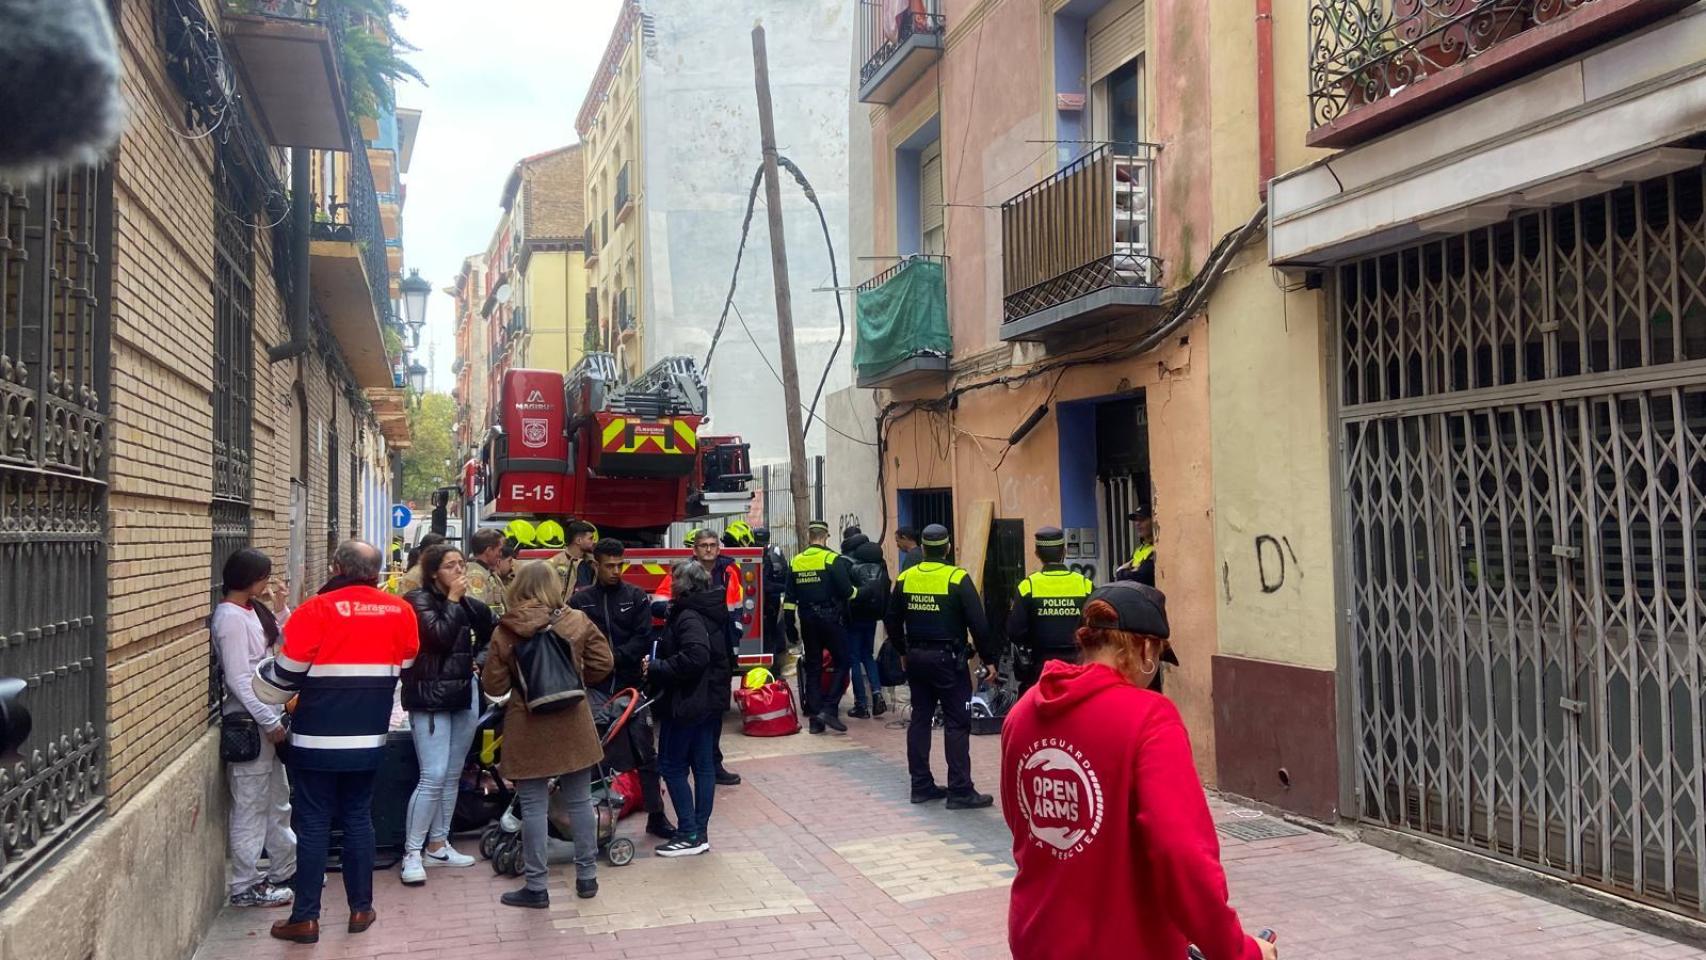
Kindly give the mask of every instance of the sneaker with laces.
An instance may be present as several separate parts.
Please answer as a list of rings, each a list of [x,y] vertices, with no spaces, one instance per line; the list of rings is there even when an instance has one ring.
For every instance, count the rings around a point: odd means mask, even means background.
[[[426,884],[426,877],[422,855],[417,851],[406,852],[401,862],[400,871],[401,882],[408,886],[417,886]]]
[[[656,852],[657,856],[670,858],[701,855],[709,850],[709,844],[707,840],[695,837],[678,837],[678,838],[657,848]]]
[[[466,867],[473,866],[476,862],[475,858],[461,853],[450,846],[447,842],[445,846],[436,851],[427,850],[422,852],[422,859],[425,867]]]
[[[261,881],[247,889],[230,896],[230,906],[238,908],[265,908],[289,905],[293,899],[293,894],[290,888],[277,886]]]

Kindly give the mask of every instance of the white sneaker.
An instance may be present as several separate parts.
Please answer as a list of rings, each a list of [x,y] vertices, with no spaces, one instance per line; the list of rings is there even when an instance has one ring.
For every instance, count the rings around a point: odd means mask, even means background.
[[[230,896],[229,902],[232,907],[243,908],[259,908],[278,907],[290,904],[294,898],[290,887],[274,885],[262,880],[246,890]]]
[[[401,881],[404,885],[413,886],[423,885],[426,881],[426,877],[422,855],[418,852],[407,852],[402,858],[400,871]]]
[[[448,843],[438,851],[423,851],[421,857],[426,867],[466,867],[473,866],[476,862],[475,858],[468,856],[457,851]]]

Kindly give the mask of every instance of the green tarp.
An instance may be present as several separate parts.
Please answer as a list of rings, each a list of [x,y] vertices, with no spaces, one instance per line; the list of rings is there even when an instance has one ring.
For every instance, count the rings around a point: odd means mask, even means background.
[[[902,265],[890,278],[873,288],[858,292],[856,297],[857,341],[855,349],[855,363],[861,377],[875,375],[904,360],[919,355],[949,356],[951,349],[951,335],[947,317],[944,263],[938,260],[914,259]]]

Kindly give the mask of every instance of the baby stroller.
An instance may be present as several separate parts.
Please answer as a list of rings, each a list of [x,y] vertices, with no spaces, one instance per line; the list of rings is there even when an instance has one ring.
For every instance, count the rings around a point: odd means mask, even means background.
[[[624,735],[635,716],[651,708],[651,703],[631,687],[606,697],[594,692],[593,714],[606,757],[595,767],[592,789],[597,826],[599,852],[612,867],[625,866],[633,861],[636,849],[632,839],[615,836],[616,825],[627,798],[612,787],[615,776],[611,763],[612,743]],[[520,876],[522,872],[520,812],[513,795],[497,821],[486,828],[480,840],[480,851],[492,864],[497,875]],[[547,821],[552,838],[562,841],[573,840],[566,802],[559,803],[554,781],[547,811]]]
[[[477,722],[475,735],[462,771],[452,821],[452,833],[463,833],[479,830],[494,822],[513,802],[514,789],[499,773],[498,764],[501,748],[504,711],[507,703],[507,697],[489,702]]]

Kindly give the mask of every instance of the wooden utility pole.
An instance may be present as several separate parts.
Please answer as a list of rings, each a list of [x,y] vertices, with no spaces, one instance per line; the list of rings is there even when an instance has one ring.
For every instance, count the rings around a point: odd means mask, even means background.
[[[776,314],[790,458],[790,485],[798,549],[803,549],[808,542],[807,525],[810,515],[809,492],[806,477],[804,435],[791,308],[791,294],[783,224],[776,142],[769,81],[764,29],[761,24],[754,27],[752,39],[758,113],[760,122],[764,180],[776,305]]]

